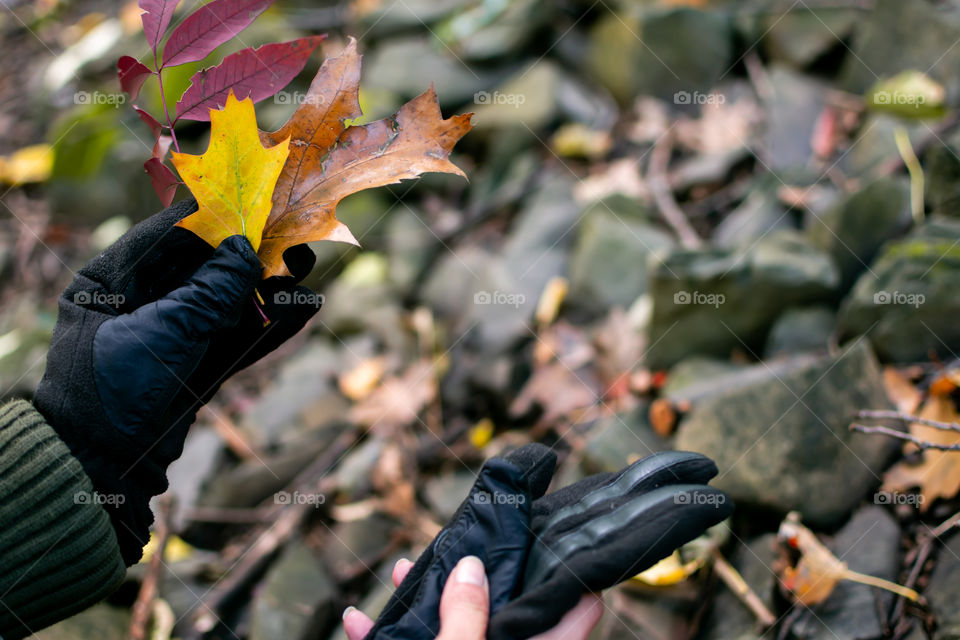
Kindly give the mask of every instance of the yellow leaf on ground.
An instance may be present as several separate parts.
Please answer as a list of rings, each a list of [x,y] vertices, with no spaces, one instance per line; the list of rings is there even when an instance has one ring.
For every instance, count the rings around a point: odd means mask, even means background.
[[[198,156],[173,152],[173,162],[180,175],[198,202],[198,211],[180,221],[178,226],[188,229],[216,248],[227,237],[238,234],[246,236],[255,250],[259,248],[265,223],[270,211],[273,191],[288,155],[289,140],[281,140],[267,150],[261,144],[252,100],[247,98],[239,102],[231,92],[223,110],[211,110],[211,136],[207,152]]]
[[[54,160],[54,150],[49,144],[38,144],[19,149],[7,157],[0,157],[0,181],[13,185],[46,181],[50,177]]]

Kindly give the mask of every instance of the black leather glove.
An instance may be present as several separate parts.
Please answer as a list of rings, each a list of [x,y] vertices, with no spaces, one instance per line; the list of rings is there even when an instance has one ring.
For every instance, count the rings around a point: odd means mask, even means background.
[[[167,490],[166,467],[181,454],[187,431],[199,408],[210,399],[226,378],[269,352],[298,331],[318,311],[321,298],[296,284],[311,270],[315,258],[307,246],[294,247],[284,256],[294,276],[261,281],[262,265],[247,240],[241,236],[229,237],[215,250],[190,232],[172,225],[198,208],[192,199],[176,204],[135,226],[106,251],[80,270],[59,299],[59,313],[43,377],[33,402],[84,467],[113,523],[124,559],[129,565],[139,561],[153,517],[148,504],[150,497]],[[268,326],[255,303],[255,289],[262,295]]]
[[[638,461],[621,472],[593,476],[544,497],[555,467],[555,455],[543,445],[532,444],[485,463],[467,500],[413,566],[367,636],[367,640],[428,640],[439,632],[439,601],[445,581],[460,558],[472,554],[483,560],[489,578],[491,619],[486,636],[492,640],[520,640],[553,628],[584,593],[608,588],[647,568],[730,515],[734,507],[725,494],[704,484],[718,472],[713,462],[697,453],[663,452]]]

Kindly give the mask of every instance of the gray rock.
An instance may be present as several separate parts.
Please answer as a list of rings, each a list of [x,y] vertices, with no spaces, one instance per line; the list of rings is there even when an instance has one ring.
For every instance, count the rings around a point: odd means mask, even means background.
[[[960,63],[960,50],[954,45],[960,37],[960,11],[949,3],[936,5],[925,1],[904,3],[899,0],[878,0],[872,10],[861,14],[852,43],[852,55],[847,56],[840,82],[844,88],[855,93],[863,93],[876,82],[878,77],[889,78],[902,71],[919,69],[946,87],[948,101],[954,105],[960,94],[960,80],[955,72]],[[916,33],[923,33],[923,38],[915,38]]]
[[[878,617],[878,611],[886,611],[893,597],[892,593],[849,581],[840,581],[824,602],[805,610],[791,628],[796,636],[805,640],[858,640],[883,637],[885,624]],[[853,570],[896,582],[900,565],[900,530],[894,518],[883,508],[872,505],[859,509],[827,546]]]
[[[848,430],[851,415],[862,408],[888,408],[879,367],[866,341],[861,339],[834,359],[826,358],[801,363],[789,372],[768,372],[767,379],[706,398],[695,405],[679,426],[675,448],[700,452],[716,460],[720,473],[713,483],[742,504],[758,505],[780,512],[798,509],[809,523],[828,524],[841,520],[880,479],[880,475],[896,443]]]
[[[807,220],[807,232],[814,245],[828,252],[834,259],[841,272],[843,290],[849,288],[859,274],[865,271],[883,243],[901,233],[910,225],[910,186],[902,179],[882,178],[867,185],[820,215],[809,214]]]
[[[956,606],[960,599],[960,533],[955,533],[944,541],[940,549],[930,581],[924,591],[924,595],[928,600],[933,611],[938,627],[933,636],[934,640],[960,640],[960,609]]]
[[[927,125],[904,120],[887,114],[871,112],[867,114],[848,150],[840,160],[838,165],[849,177],[860,177],[869,180],[881,174],[889,163],[900,155],[895,142],[895,133],[897,129],[905,129],[912,141],[928,134]]]
[[[384,562],[377,569],[369,591],[356,606],[360,610],[375,620],[382,611],[395,591],[392,581],[392,570],[397,561],[402,558],[417,558],[423,550],[417,549],[400,553]],[[330,640],[348,640],[342,625],[337,625],[336,630],[329,636]]]
[[[551,13],[535,0],[517,0],[494,6],[470,6],[456,13],[435,28],[436,35],[460,57],[466,60],[484,60],[504,57],[516,52],[550,19]]]
[[[775,628],[761,634],[757,632],[756,618],[736,595],[724,584],[717,586],[718,591],[710,612],[704,623],[704,633],[700,636],[701,640],[774,640],[777,636]],[[745,545],[738,546],[729,560],[769,610],[775,611],[774,594],[778,584],[778,579],[773,567],[777,558],[775,534],[765,534],[754,539]]]
[[[203,488],[197,502],[199,506],[218,507],[254,507],[284,488],[308,464],[327,449],[329,444],[326,438],[305,438],[300,441],[292,442],[279,452],[261,456],[260,458],[242,462],[236,466],[215,475]]]
[[[841,336],[867,334],[881,359],[903,362],[927,359],[932,351],[947,357],[960,350],[960,323],[956,322],[960,308],[956,293],[960,284],[960,220],[932,218],[907,237],[885,246],[869,271],[863,274],[843,302],[838,319],[838,326]]]
[[[632,411],[613,415],[599,421],[593,426],[587,439],[583,454],[582,464],[586,472],[593,473],[616,471],[628,465],[632,460],[667,448],[667,443],[651,429],[647,418],[648,404],[642,404]]]
[[[432,80],[442,107],[449,108],[473,100],[477,90],[488,90],[502,82],[516,67],[500,68],[490,71],[477,67],[466,68],[450,51],[439,44],[431,42],[427,36],[396,37],[381,43],[367,55],[364,65],[364,85],[393,92],[404,98],[411,98],[428,89]]]
[[[249,640],[273,640],[279,638],[298,640],[321,637],[324,629],[335,619],[334,607],[337,596],[337,587],[328,574],[319,557],[303,542],[295,541],[286,548],[278,559],[270,568],[254,595]]]
[[[580,215],[580,209],[572,198],[570,178],[554,173],[535,190],[515,219],[511,232],[500,251],[496,253],[476,246],[457,247],[441,258],[424,286],[423,296],[427,304],[451,321],[455,333],[473,330],[483,350],[492,353],[530,335],[530,323],[539,298],[548,281],[555,276],[567,274],[568,250],[575,236],[571,233]]]
[[[364,37],[370,36],[376,38],[413,28],[418,30],[443,18],[469,5],[469,0],[404,0],[404,2],[388,3],[373,5],[373,9],[362,15],[362,19]]]
[[[836,314],[831,308],[823,306],[788,309],[777,320],[770,332],[764,352],[765,358],[773,358],[788,354],[795,354],[810,351],[825,351],[835,326]]]
[[[728,214],[715,229],[712,239],[714,245],[724,248],[746,247],[772,232],[781,229],[788,229],[792,227],[791,220],[773,193],[759,190],[752,192],[739,206]]]
[[[841,45],[852,29],[861,12],[855,9],[845,8],[824,8],[810,9],[802,5],[795,6],[785,14],[777,11],[766,14],[758,22],[757,27],[762,30],[758,36],[763,34],[764,48],[771,59],[784,61],[796,67],[801,68],[808,66],[830,50]]]
[[[766,146],[769,156],[767,163],[771,169],[778,171],[795,170],[807,167],[812,157],[811,142],[815,125],[826,103],[828,86],[822,81],[795,71],[785,66],[775,64],[770,67],[769,76],[773,91],[772,99],[766,104],[767,123]]]
[[[690,395],[696,396],[700,393],[698,389],[708,386],[712,389],[715,382],[721,382],[737,372],[749,368],[731,361],[698,356],[692,356],[679,362],[670,368],[666,383],[661,391],[662,395],[674,399],[689,399]]]
[[[756,384],[768,381],[771,376],[777,377],[786,375],[799,367],[808,366],[817,362],[817,357],[811,354],[802,354],[793,357],[768,362],[761,365],[745,366],[726,361],[712,360],[695,356],[682,361],[670,369],[670,378],[678,378],[664,387],[663,394],[674,402],[682,401],[695,403],[721,396],[732,391]],[[703,367],[698,376],[697,367]]]
[[[285,361],[279,373],[251,407],[247,410],[241,420],[241,426],[256,435],[257,439],[269,442],[279,442],[307,429],[323,426],[310,423],[309,416],[317,414],[311,410],[328,395],[336,393],[333,384],[341,359],[339,353],[325,342],[315,341]],[[337,416],[332,413],[331,420]]]
[[[557,106],[556,97],[561,73],[556,64],[549,60],[544,59],[522,68],[513,76],[492,91],[477,93],[475,100],[477,105],[474,111],[475,128],[479,130],[498,128],[511,125],[519,125],[534,129],[540,128],[551,122],[557,115]]]
[[[956,217],[960,216],[960,159],[958,155],[960,151],[960,136],[955,134],[945,140],[933,140],[924,154],[923,161],[925,180],[925,199],[932,213],[937,215],[952,216]]]
[[[327,565],[339,582],[354,576],[358,568],[369,567],[378,561],[389,545],[391,537],[391,530],[397,525],[392,519],[384,515],[377,513],[364,519],[338,522],[331,527],[328,541],[323,550],[323,557]]]
[[[464,470],[445,473],[434,477],[427,481],[424,487],[424,496],[427,503],[440,522],[444,522],[451,519],[461,504],[468,496],[471,488],[477,477],[475,473]]]
[[[191,429],[183,447],[183,454],[168,467],[167,474],[169,490],[176,498],[176,502],[181,508],[173,510],[173,522],[174,530],[181,530],[185,527],[181,516],[183,507],[190,507],[197,504],[203,486],[214,472],[224,449],[224,439],[212,428],[197,425]]]
[[[412,286],[429,259],[431,250],[437,243],[436,237],[422,217],[422,213],[416,209],[401,206],[391,213],[387,224],[389,273],[390,282],[399,290],[407,290]]]
[[[727,358],[734,349],[759,350],[773,321],[785,307],[813,303],[829,298],[839,283],[839,274],[831,258],[812,246],[796,232],[780,231],[770,234],[749,248],[733,250],[678,250],[659,261],[651,260],[649,290],[653,300],[653,314],[648,332],[650,345],[646,362],[652,368],[666,368],[693,353]]]
[[[54,625],[38,632],[31,636],[31,640],[87,640],[94,637],[100,640],[125,640],[128,636],[131,614],[129,610],[102,603],[96,605]]]
[[[581,222],[570,266],[570,304],[587,309],[604,310],[614,306],[628,307],[647,289],[647,260],[653,252],[670,248],[674,243],[670,235],[655,226],[618,215],[603,203],[591,206]]]
[[[513,126],[518,128],[538,130],[562,116],[565,120],[579,122],[595,128],[609,128],[617,118],[616,107],[611,98],[588,87],[576,77],[563,71],[556,63],[549,59],[540,59],[524,65],[512,76],[489,92],[478,92],[475,97],[474,126],[475,131],[493,130]]]
[[[731,23],[725,13],[679,8],[665,11],[650,10],[637,17],[626,12],[604,15],[591,30],[588,63],[589,71],[624,105],[638,95],[651,95],[673,101],[677,92],[708,92],[731,66],[733,51]],[[676,104],[692,104],[681,99]]]

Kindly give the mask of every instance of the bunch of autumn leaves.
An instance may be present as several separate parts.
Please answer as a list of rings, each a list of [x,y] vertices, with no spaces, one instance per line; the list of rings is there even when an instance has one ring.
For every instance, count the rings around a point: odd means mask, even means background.
[[[390,117],[363,125],[347,126],[346,121],[363,115],[359,104],[360,57],[352,37],[339,56],[325,60],[301,104],[283,127],[271,133],[258,130],[253,103],[278,93],[299,72],[322,37],[316,36],[242,51],[226,57],[220,65],[199,71],[177,105],[176,116],[163,125],[138,106],[133,107],[148,126],[156,137],[152,156],[144,166],[165,205],[170,204],[179,181],[163,162],[171,146],[173,165],[198,202],[198,211],[178,223],[214,246],[233,234],[245,235],[264,263],[264,277],[289,274],[281,256],[291,246],[320,239],[357,243],[351,231],[335,218],[335,208],[343,198],[358,191],[416,177],[425,172],[445,172],[465,176],[448,158],[455,144],[470,128],[471,113],[443,120],[433,87],[407,103]],[[166,41],[161,58],[158,49],[179,0],[140,0],[144,29],[154,54],[155,71],[127,55],[117,63],[121,86],[135,99],[145,79],[156,74],[161,85],[163,68],[205,58],[217,46],[238,33],[271,4],[273,0],[214,0],[183,20]],[[210,145],[203,155],[180,154],[173,129],[179,119],[210,120]]]

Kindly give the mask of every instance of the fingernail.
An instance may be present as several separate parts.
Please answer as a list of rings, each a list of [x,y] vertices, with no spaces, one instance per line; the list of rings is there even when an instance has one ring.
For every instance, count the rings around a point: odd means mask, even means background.
[[[474,556],[467,556],[460,560],[455,569],[455,578],[458,583],[467,584],[473,584],[481,587],[485,581],[485,569],[480,559]]]
[[[356,607],[352,606],[348,606],[344,611],[342,615],[342,619],[345,620],[352,612],[356,611]]]

